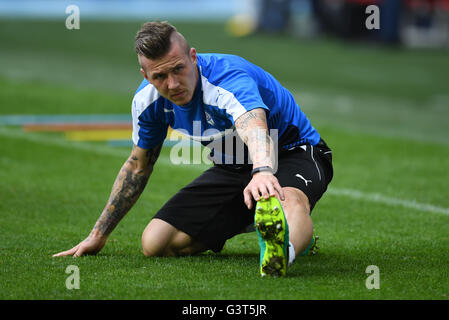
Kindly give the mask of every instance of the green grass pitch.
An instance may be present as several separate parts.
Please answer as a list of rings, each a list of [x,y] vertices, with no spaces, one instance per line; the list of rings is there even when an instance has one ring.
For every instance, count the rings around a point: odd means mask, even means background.
[[[70,248],[86,237],[103,209],[117,172],[129,153],[129,148],[113,147],[100,143],[68,142],[59,134],[25,132],[18,126],[0,125],[0,299],[330,299],[449,299],[449,92],[447,52],[395,49],[344,43],[333,40],[302,41],[282,36],[256,35],[243,39],[229,37],[221,24],[178,23],[177,27],[199,52],[221,52],[238,54],[270,71],[291,91],[312,122],[334,151],[335,176],[329,190],[315,208],[313,218],[316,231],[320,238],[318,256],[298,258],[285,278],[260,278],[258,270],[258,246],[256,233],[240,235],[230,240],[220,254],[206,253],[198,256],[177,258],[147,258],[142,255],[140,240],[142,232],[152,216],[177,190],[197,176],[206,166],[174,166],[169,164],[169,147],[164,149],[146,190],[136,205],[111,235],[105,247],[97,256],[52,258],[52,254]],[[141,22],[83,22],[80,30],[66,30],[63,21],[0,20],[0,115],[95,114],[128,114],[133,93],[141,80],[133,47],[133,38]],[[80,289],[68,290],[65,284],[68,275],[64,272],[69,265],[77,265],[80,271]],[[380,289],[366,289],[366,267],[376,265],[380,272]]]

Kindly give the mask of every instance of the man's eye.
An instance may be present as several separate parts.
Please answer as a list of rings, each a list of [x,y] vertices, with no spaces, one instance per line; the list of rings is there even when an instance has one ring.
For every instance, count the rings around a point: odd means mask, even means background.
[[[175,73],[176,72],[178,72],[182,71],[183,67],[184,66],[178,66],[174,68]]]

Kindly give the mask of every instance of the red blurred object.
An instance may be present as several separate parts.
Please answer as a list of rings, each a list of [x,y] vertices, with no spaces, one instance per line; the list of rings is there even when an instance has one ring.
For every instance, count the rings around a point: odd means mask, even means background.
[[[413,9],[417,9],[425,7],[433,9],[440,9],[444,10],[449,11],[449,0],[403,0],[406,7]],[[343,2],[351,3],[368,6],[369,5],[378,5],[385,1],[389,0],[346,0]]]
[[[365,6],[372,5],[377,5],[381,3],[383,1],[381,0],[345,0],[345,2],[353,3],[363,5],[367,5]]]
[[[425,8],[435,10],[435,9],[439,9],[447,11],[449,11],[449,0],[403,0],[405,5],[405,7],[412,9],[418,9]],[[349,1],[354,1],[352,0],[346,0]]]

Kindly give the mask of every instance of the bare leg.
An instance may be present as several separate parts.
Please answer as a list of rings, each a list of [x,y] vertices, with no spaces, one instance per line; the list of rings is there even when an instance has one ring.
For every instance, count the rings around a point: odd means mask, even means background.
[[[177,229],[170,224],[160,219],[153,219],[146,227],[142,235],[142,248],[145,256],[169,256],[192,255],[208,250],[204,245],[193,239],[185,233]]]
[[[289,238],[294,247],[296,256],[298,256],[307,248],[311,241],[313,234],[313,223],[310,214],[310,207],[308,198],[301,190],[291,187],[284,187],[283,189],[285,197],[285,201],[281,201],[282,206],[286,217],[289,228]]]

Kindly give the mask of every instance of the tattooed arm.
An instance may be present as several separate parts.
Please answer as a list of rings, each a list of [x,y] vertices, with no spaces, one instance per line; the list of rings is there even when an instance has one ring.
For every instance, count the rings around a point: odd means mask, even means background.
[[[151,174],[154,165],[159,155],[162,145],[146,151],[134,145],[131,155],[122,167],[114,183],[109,200],[106,205],[92,232],[100,236],[108,236],[113,230],[119,222],[131,208],[137,200],[144,189]]]
[[[258,108],[245,113],[235,121],[235,125],[237,132],[243,141],[247,146],[254,168],[266,166],[273,168],[275,167],[275,154],[273,142],[268,133],[267,121],[264,109]],[[275,196],[277,192],[282,200],[284,200],[284,195],[281,187],[278,182],[277,178],[270,172],[264,171],[254,174],[252,179],[244,191],[244,201],[248,208],[252,209],[252,198],[257,201],[260,200],[260,196],[267,198],[270,196]]]
[[[67,255],[80,256],[84,254],[97,254],[103,247],[107,238],[121,220],[132,207],[135,203],[144,189],[151,174],[155,163],[161,150],[162,144],[151,149],[147,150],[134,146],[131,155],[123,165],[113,185],[110,197],[102,213],[88,237],[78,245],[71,249],[54,255],[55,256],[63,256]]]

